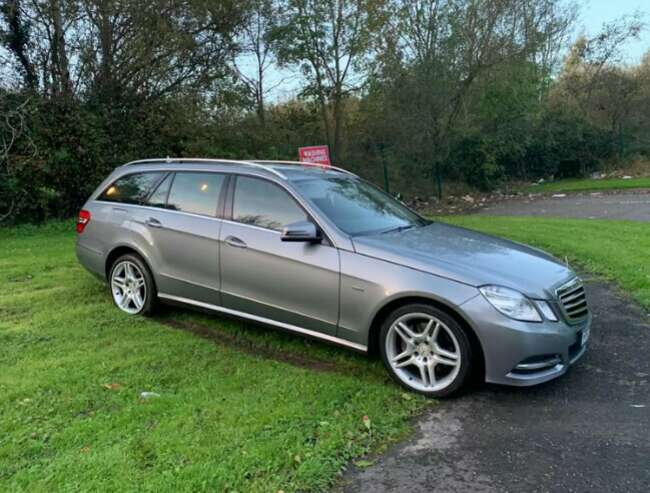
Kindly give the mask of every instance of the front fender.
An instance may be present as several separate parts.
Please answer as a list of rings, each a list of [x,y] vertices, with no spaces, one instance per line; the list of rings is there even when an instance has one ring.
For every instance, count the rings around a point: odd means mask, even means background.
[[[466,302],[478,294],[476,288],[459,282],[375,258],[341,250],[341,273],[340,310],[338,336],[363,345],[368,345],[370,329],[373,321],[381,309],[395,300],[414,297],[429,299],[453,308]]]

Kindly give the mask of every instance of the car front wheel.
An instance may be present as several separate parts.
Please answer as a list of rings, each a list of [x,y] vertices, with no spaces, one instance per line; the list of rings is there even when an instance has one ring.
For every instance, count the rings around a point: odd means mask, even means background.
[[[411,304],[397,309],[388,317],[381,328],[380,339],[380,350],[383,362],[391,376],[399,383],[409,389],[431,397],[445,397],[459,390],[467,380],[470,373],[472,357],[470,344],[467,335],[455,319],[443,311],[425,304]]]

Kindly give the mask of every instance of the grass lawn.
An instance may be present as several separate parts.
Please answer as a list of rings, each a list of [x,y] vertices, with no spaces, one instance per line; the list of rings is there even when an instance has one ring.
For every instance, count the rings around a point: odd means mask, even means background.
[[[641,304],[650,310],[650,225],[646,223],[627,221],[512,217],[467,216],[444,217],[444,221],[533,245],[546,250],[562,258],[568,257],[570,264],[575,263],[588,270],[615,281],[638,300]]]
[[[569,192],[610,190],[625,189],[637,189],[650,188],[650,177],[643,178],[621,179],[602,179],[598,180],[592,179],[579,179],[563,180],[535,185],[527,187],[524,191],[526,193],[546,193]]]
[[[428,404],[423,399],[403,392],[388,380],[380,362],[343,350],[271,330],[185,310],[167,308],[155,319],[127,317],[112,306],[107,289],[83,270],[74,259],[72,225],[55,223],[41,228],[0,229],[0,491],[123,490],[168,491],[303,491],[326,490],[346,463],[408,432],[408,418]],[[444,218],[449,222],[539,246],[616,281],[650,309],[650,226],[632,222],[472,216]],[[146,399],[139,397],[142,391],[156,392],[159,396]],[[199,330],[201,337],[179,327]]]
[[[282,333],[185,310],[165,309],[157,319],[130,318],[113,307],[107,289],[78,266],[73,251],[73,225],[57,223],[41,228],[0,229],[0,491],[229,491],[250,492],[326,490],[346,462],[380,446],[408,431],[408,418],[427,404],[424,399],[406,393],[390,382],[379,361]],[[178,325],[213,329],[220,343],[179,329]],[[156,392],[160,397],[140,398],[142,391]]]

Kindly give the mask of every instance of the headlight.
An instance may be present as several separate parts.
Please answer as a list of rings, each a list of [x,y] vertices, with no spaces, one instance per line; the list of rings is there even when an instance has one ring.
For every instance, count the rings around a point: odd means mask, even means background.
[[[548,320],[553,322],[557,322],[558,320],[556,315],[551,307],[548,302],[541,300],[536,300],[535,303],[537,307],[544,317]]]
[[[521,293],[517,291],[501,286],[488,285],[479,288],[480,291],[490,304],[496,308],[501,313],[512,319],[530,322],[542,322],[540,314],[534,306],[532,302]]]

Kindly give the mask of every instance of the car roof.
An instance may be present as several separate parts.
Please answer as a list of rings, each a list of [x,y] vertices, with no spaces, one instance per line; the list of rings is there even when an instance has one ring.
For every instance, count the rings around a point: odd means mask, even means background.
[[[182,164],[195,169],[216,169],[227,171],[248,171],[252,170],[261,171],[291,181],[327,177],[341,177],[346,175],[356,177],[353,173],[338,167],[290,161],[261,160],[239,161],[224,159],[187,158],[168,158],[140,159],[126,164],[121,168],[130,167],[146,168],[147,170],[160,169],[160,165],[175,165]]]

